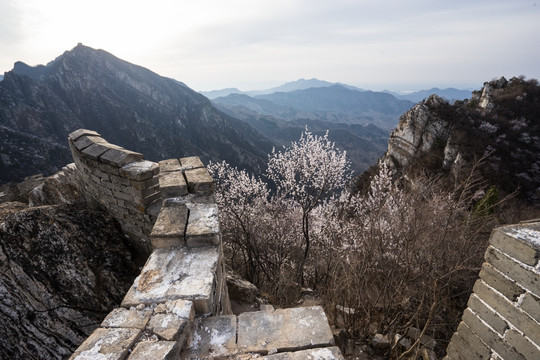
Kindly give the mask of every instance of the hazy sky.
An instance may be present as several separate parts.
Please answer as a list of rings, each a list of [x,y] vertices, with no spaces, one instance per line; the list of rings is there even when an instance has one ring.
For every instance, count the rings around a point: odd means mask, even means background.
[[[483,82],[503,75],[507,77],[524,75],[528,78],[540,78],[540,2],[520,0],[493,1],[475,0],[158,0],[126,0],[0,0],[0,73],[11,70],[15,61],[24,61],[30,65],[45,64],[80,42],[91,47],[103,49],[123,59],[184,82],[195,90],[208,90],[234,86],[244,90],[263,88],[302,78],[317,78],[329,81],[346,83],[368,89],[415,90],[436,86],[441,87],[480,88]]]

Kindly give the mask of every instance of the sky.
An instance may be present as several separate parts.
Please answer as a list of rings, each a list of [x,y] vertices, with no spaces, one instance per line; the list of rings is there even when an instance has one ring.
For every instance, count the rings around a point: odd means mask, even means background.
[[[334,82],[340,82],[372,90],[410,91],[438,87],[442,88],[479,89],[484,82],[502,76],[509,77],[522,75],[540,80],[540,1],[510,0],[264,0],[91,0],[0,0],[0,73],[11,70],[15,61],[22,61],[30,65],[45,64],[80,43],[98,49],[103,49],[122,59],[183,82],[195,90],[203,91],[234,87],[244,90],[263,89],[301,78],[314,78]]]

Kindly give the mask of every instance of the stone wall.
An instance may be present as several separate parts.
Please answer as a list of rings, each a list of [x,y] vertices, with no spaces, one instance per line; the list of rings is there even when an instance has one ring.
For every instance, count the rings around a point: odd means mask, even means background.
[[[213,197],[214,187],[213,180],[198,157],[162,160],[159,164],[144,160],[142,155],[108,143],[95,132],[82,129],[68,135],[76,166],[73,170],[82,184],[81,188],[89,201],[96,201],[115,217],[134,242],[143,249],[151,249],[150,256],[119,307],[113,310],[87,340],[76,350],[70,359],[193,359],[234,358],[238,355],[243,359],[260,358],[263,354],[269,359],[301,359],[306,358],[343,359],[334,341],[326,316],[321,307],[260,311],[236,317],[232,315],[228,294],[217,206]]]
[[[540,221],[502,227],[494,230],[490,240],[490,245],[486,252],[479,278],[469,299],[468,308],[464,311],[462,320],[447,349],[447,359],[457,360],[462,359],[512,359],[527,360],[540,359]]]

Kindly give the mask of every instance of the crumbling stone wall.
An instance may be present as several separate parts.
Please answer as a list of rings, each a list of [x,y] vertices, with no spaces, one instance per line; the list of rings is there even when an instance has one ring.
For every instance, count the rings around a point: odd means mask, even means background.
[[[68,139],[74,161],[78,171],[79,181],[84,185],[80,187],[88,200],[97,202],[106,208],[109,213],[121,224],[123,232],[129,235],[139,249],[149,254],[151,250],[149,236],[159,211],[161,195],[159,191],[159,164],[144,160],[143,155],[109,143],[94,131],[79,129],[69,135]]]
[[[490,241],[490,245],[485,254],[485,261],[468,303],[468,307],[464,312],[462,320],[447,349],[447,360],[470,359],[510,359],[527,360],[540,359],[540,222],[501,227],[493,231]]]

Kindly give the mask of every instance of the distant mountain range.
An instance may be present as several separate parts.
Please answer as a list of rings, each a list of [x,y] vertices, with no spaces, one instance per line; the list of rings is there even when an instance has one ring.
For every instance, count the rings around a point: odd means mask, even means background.
[[[432,88],[427,90],[422,90],[405,94],[400,94],[395,92],[387,91],[389,93],[400,99],[404,100],[408,100],[416,103],[421,101],[425,99],[434,94],[450,102],[458,100],[470,99],[472,94],[472,90],[461,90],[453,88],[440,89],[438,88]]]
[[[67,145],[67,135],[77,128],[87,128],[97,131],[110,142],[143,153],[147,159],[156,161],[167,158],[198,155],[206,162],[210,160],[224,160],[236,166],[253,170],[259,169],[265,164],[267,155],[275,144],[248,124],[223,113],[215,108],[208,99],[175,80],[160,76],[144,68],[119,59],[104,51],[78,45],[72,50],[66,52],[45,66],[31,67],[21,62],[16,63],[13,70],[6,73],[0,85],[0,183],[19,180],[26,176],[38,173],[50,174],[71,161],[71,155]]]
[[[269,94],[250,96],[243,94],[230,94],[224,97],[214,98],[213,102],[228,110],[233,114],[244,109],[257,112],[263,115],[274,116],[286,120],[297,120],[302,119],[324,121],[332,123],[342,123],[363,125],[368,124],[373,124],[389,131],[396,126],[400,115],[414,105],[411,101],[397,99],[392,95],[381,92],[363,91],[341,85],[335,84],[331,86],[314,87],[284,92],[276,92]]]

